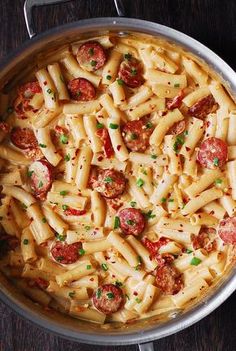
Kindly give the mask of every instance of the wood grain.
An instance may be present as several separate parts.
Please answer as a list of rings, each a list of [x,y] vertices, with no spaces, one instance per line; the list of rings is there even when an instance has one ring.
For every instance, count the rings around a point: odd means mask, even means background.
[[[218,0],[124,0],[127,16],[144,19],[170,26],[191,36],[206,45],[218,54],[236,70],[235,56],[236,52],[236,0],[230,0],[224,1]],[[155,351],[236,351],[236,334],[235,330],[236,322],[236,294],[234,294],[220,307],[207,317],[193,326],[171,336],[155,342]],[[10,309],[0,302],[0,351],[81,351],[133,351],[138,350],[137,346],[115,347],[104,347],[84,345],[62,339],[41,329],[18,316]],[[63,5],[57,5],[38,8],[34,11],[35,26],[38,33],[50,28],[84,18],[116,16],[116,12],[112,0],[75,0]],[[28,39],[23,17],[23,0],[0,0],[1,21],[0,32],[1,45],[0,50],[0,59],[19,46]]]

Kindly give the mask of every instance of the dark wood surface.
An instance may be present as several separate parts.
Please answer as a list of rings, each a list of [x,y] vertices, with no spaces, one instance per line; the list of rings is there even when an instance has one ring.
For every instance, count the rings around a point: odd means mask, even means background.
[[[170,26],[195,38],[216,52],[236,70],[235,56],[236,52],[236,0],[123,0],[129,17],[139,18],[149,20]],[[155,342],[155,351],[236,351],[236,294],[234,294],[219,308],[201,321],[181,332]],[[11,309],[0,303],[0,351],[72,351],[81,350],[88,351],[92,350],[97,351],[131,351],[138,350],[137,346],[116,347],[103,347],[80,344],[62,339],[42,330],[15,314]],[[75,0],[63,5],[48,6],[43,8],[38,8],[33,12],[38,33],[55,26],[84,18],[107,16],[117,16],[112,0]],[[0,0],[0,59],[29,39],[28,38],[23,18],[23,0]]]

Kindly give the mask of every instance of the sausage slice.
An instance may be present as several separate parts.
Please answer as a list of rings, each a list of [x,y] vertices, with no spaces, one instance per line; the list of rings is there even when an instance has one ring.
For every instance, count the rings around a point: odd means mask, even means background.
[[[78,242],[72,244],[68,244],[64,242],[58,241],[52,246],[51,250],[51,254],[54,259],[59,263],[64,264],[70,264],[76,262],[79,258],[80,254],[79,253],[79,249],[81,248],[81,244],[82,243]]]
[[[139,209],[131,208],[125,208],[119,212],[120,226],[121,229],[124,234],[128,235],[132,235],[136,236],[142,233],[145,227],[145,218],[141,211]]]
[[[73,100],[80,101],[87,101],[92,100],[94,99],[96,95],[96,91],[92,83],[86,79],[84,78],[76,78],[68,82],[68,88],[70,95]]]
[[[145,119],[139,119],[141,120],[136,120],[127,122],[123,127],[122,130],[122,135],[125,143],[128,149],[135,152],[139,151],[142,152],[146,150],[149,145],[149,141],[150,135],[151,135],[153,130],[153,126],[151,122],[150,122]]]
[[[80,65],[84,70],[89,71],[95,71],[104,66],[104,65],[106,61],[106,54],[104,49],[100,43],[96,42],[90,41],[81,45],[78,50],[77,55],[77,59]]]
[[[93,293],[92,299],[93,303],[97,310],[107,315],[117,312],[123,305],[124,303],[124,298],[122,290],[117,286],[113,284],[105,284],[101,286]]]
[[[112,169],[108,169],[104,170],[100,169],[95,174],[91,180],[91,184],[92,188],[98,191],[103,196],[109,199],[115,198],[123,193],[125,189],[126,185],[126,180],[122,172]]]
[[[211,137],[203,141],[197,154],[197,160],[201,165],[202,166],[209,169],[215,169],[219,167],[220,168],[224,166],[227,160],[228,151],[227,146],[227,144],[222,140],[218,138],[212,137]]]

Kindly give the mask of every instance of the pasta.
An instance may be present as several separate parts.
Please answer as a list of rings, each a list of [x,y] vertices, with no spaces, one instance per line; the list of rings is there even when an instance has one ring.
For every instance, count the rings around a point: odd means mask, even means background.
[[[57,309],[75,318],[109,326],[113,322],[123,323],[184,309],[191,301],[197,302],[224,274],[233,260],[233,247],[236,243],[236,169],[235,102],[224,85],[211,69],[189,53],[162,40],[133,35],[118,36],[107,33],[100,37],[76,41],[44,58],[40,56],[36,71],[21,81],[9,94],[1,93],[1,109],[14,106],[13,110],[2,124],[4,128],[0,132],[0,185],[1,189],[0,226],[4,234],[0,234],[0,241],[6,242],[4,256],[0,258],[0,271],[13,278],[17,286],[33,300],[44,306]]]

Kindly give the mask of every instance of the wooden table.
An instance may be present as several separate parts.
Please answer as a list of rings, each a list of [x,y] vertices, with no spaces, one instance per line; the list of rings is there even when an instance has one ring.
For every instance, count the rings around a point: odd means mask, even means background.
[[[209,47],[217,53],[236,70],[236,23],[235,19],[236,13],[236,0],[230,0],[225,1],[217,0],[124,0],[128,16],[157,22],[177,29],[195,38]],[[236,351],[236,294],[234,294],[219,308],[197,324],[179,333],[155,342],[155,351]],[[10,309],[0,302],[0,351],[63,351],[82,350],[86,351],[137,350],[137,346],[117,347],[104,347],[84,345],[62,339],[42,330],[18,316]],[[117,16],[112,0],[75,0],[69,3],[35,9],[35,18],[37,31],[41,32],[54,26],[84,18],[112,16]],[[5,56],[28,39],[23,17],[23,0],[0,0],[1,21],[0,32],[1,45],[0,50],[0,57]]]

